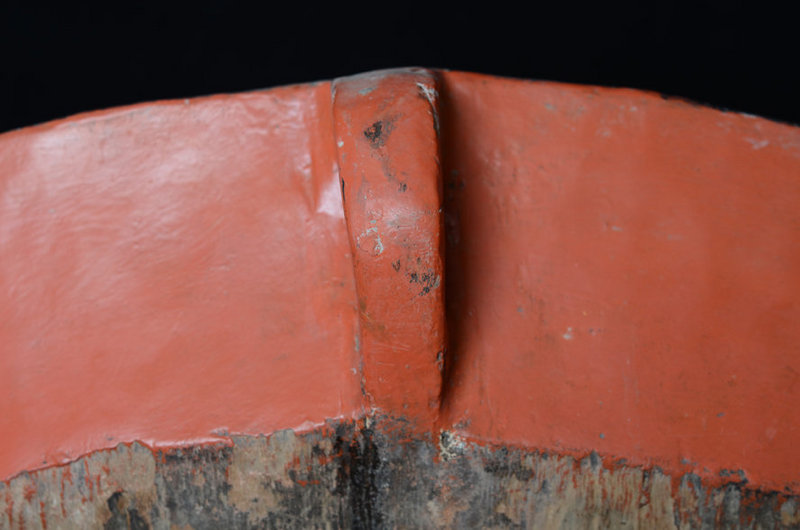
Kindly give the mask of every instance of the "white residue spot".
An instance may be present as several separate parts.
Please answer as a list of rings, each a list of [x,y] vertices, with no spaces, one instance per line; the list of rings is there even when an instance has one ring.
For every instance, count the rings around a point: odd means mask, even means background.
[[[380,235],[378,233],[378,227],[370,227],[357,238],[357,243],[360,249],[361,247],[361,240],[370,234],[374,233],[375,242],[374,244],[373,251],[374,255],[380,255],[384,250],[384,246],[382,243]]]
[[[574,337],[573,332],[573,328],[568,326],[567,331],[561,336],[566,340],[572,340]]]
[[[433,106],[435,101],[438,96],[436,89],[419,82],[415,83],[431,105]]]
[[[769,145],[769,141],[765,139],[760,140],[752,138],[746,138],[746,141],[751,144],[752,148],[755,150],[759,150]]]
[[[466,443],[464,439],[452,432],[448,431],[442,431],[440,437],[439,449],[441,458],[445,461],[456,458],[464,453],[466,449]]]
[[[337,146],[340,148],[344,146],[344,142],[341,140],[340,139],[337,143]]]
[[[438,98],[438,94],[435,88],[419,82],[415,83],[429,103],[431,112],[434,122],[434,127],[438,136],[439,133],[439,118],[436,105],[436,101]]]
[[[612,231],[621,232],[623,231],[623,228],[615,225],[612,225],[611,228]]]

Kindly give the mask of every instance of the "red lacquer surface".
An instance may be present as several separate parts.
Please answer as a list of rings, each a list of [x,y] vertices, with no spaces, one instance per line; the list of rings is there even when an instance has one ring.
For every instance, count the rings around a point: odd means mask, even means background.
[[[438,96],[435,75],[423,70],[379,72],[337,80],[334,85],[334,114],[347,221],[353,249],[355,277],[359,303],[361,348],[363,355],[364,391],[370,405],[379,412],[409,418],[419,429],[430,431],[438,415],[445,344],[442,219],[442,202],[437,132]]]
[[[105,111],[0,136],[0,475],[4,477],[131,440],[170,445],[315,425],[329,418],[359,417],[371,409],[456,431],[467,438],[575,454],[598,453],[636,465],[659,465],[671,473],[696,472],[709,481],[743,472],[752,487],[799,490],[800,460],[794,455],[800,429],[800,274],[800,132],[792,127],[636,92],[506,80],[462,73],[414,70],[338,80],[335,95],[330,83]],[[441,215],[447,247],[442,251]]]
[[[162,103],[96,113],[8,134],[0,138],[0,415],[0,476],[7,477],[20,471],[75,458],[87,452],[133,439],[160,446],[217,439],[229,432],[259,433],[318,424],[329,418],[359,416],[361,408],[354,345],[357,323],[350,251],[342,208],[331,122],[330,83],[249,94]]]
[[[739,114],[716,111],[629,90],[607,90],[495,79],[460,73],[446,73],[443,85],[443,147],[448,227],[447,291],[454,363],[445,406],[448,421],[464,434],[481,439],[585,454],[589,450],[628,459],[628,464],[659,464],[673,472],[694,471],[706,477],[742,470],[752,485],[797,488],[800,474],[797,448],[800,426],[800,134],[795,128]]]

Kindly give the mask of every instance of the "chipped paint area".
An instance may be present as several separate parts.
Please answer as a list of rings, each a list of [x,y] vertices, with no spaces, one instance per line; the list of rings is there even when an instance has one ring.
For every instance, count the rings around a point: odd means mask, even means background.
[[[0,528],[5,529],[163,528],[230,528],[347,527],[352,524],[351,509],[342,500],[348,498],[349,484],[341,466],[349,466],[354,429],[352,423],[329,424],[313,432],[299,434],[283,430],[270,436],[236,436],[232,445],[203,445],[164,451],[153,451],[141,444],[121,445],[114,449],[95,452],[67,465],[22,474],[0,485]]]
[[[340,528],[495,528],[518,527],[547,528],[797,528],[800,523],[800,498],[750,489],[743,483],[732,482],[718,487],[708,487],[695,474],[672,478],[657,468],[646,469],[609,461],[593,452],[582,458],[550,452],[477,444],[449,431],[441,431],[438,442],[409,432],[409,420],[376,417],[359,422],[332,422],[311,432],[280,431],[268,436],[234,436],[231,445],[204,445],[158,452],[136,443],[90,454],[70,464],[22,474],[0,485],[0,529],[90,528],[274,528],[297,527]]]

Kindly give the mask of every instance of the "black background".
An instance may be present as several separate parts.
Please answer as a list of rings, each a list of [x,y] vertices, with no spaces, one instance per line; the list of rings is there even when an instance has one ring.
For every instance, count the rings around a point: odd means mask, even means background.
[[[374,69],[412,65],[466,70],[513,77],[649,89],[719,107],[756,114],[791,123],[800,123],[798,56],[800,38],[794,14],[758,5],[729,2],[694,2],[684,6],[662,2],[639,2],[632,4],[519,3],[512,7],[498,3],[439,5],[410,2],[328,3],[320,7],[306,2],[263,2],[252,6],[229,2],[180,4],[108,3],[100,7],[65,1],[55,8],[28,2],[5,1],[1,6],[2,82],[0,132],[88,110],[152,100],[239,91],[332,78]]]

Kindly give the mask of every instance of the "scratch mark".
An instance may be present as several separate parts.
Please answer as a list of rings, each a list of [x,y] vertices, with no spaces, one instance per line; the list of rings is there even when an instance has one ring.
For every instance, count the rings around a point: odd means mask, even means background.
[[[420,82],[416,82],[417,86],[420,90],[420,92],[429,103],[434,123],[434,129],[438,138],[440,132],[439,117],[436,105],[436,101],[438,98],[438,94],[435,88],[424,84]]]

